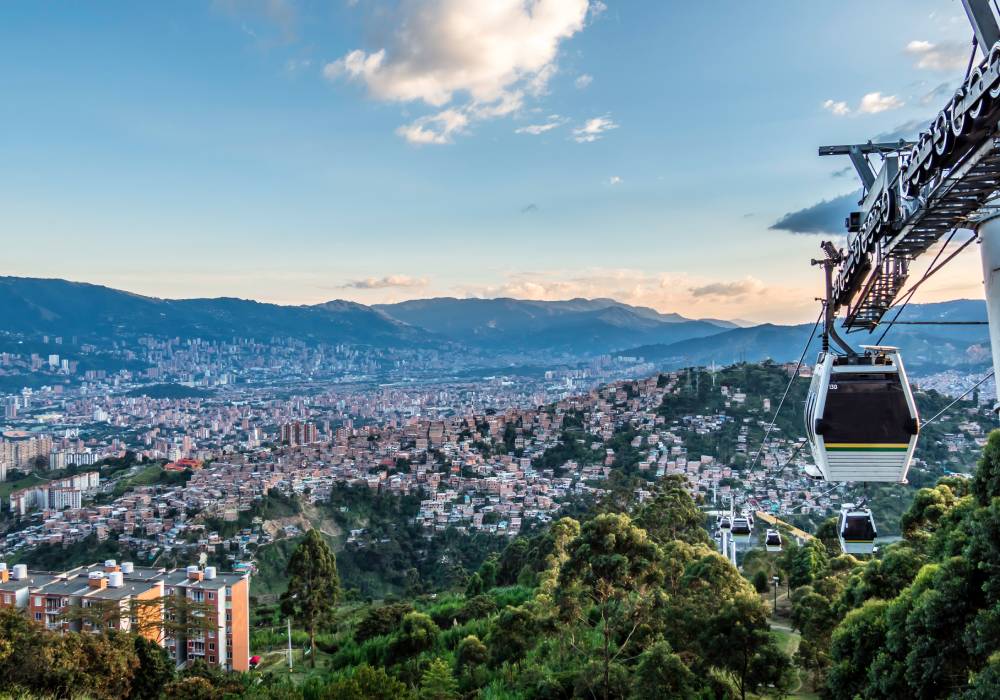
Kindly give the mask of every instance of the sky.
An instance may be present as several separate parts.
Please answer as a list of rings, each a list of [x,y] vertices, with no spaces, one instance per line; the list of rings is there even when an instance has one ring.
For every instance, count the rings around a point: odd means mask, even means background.
[[[68,278],[168,298],[227,296],[303,305],[338,298],[369,304],[438,296],[550,299],[609,297],[683,315],[794,323],[815,319],[822,278],[808,261],[820,255],[819,242],[840,234],[839,223],[859,184],[846,158],[818,158],[817,146],[911,136],[936,114],[965,73],[972,33],[958,0],[757,0],[753,2],[653,0],[179,0],[167,3],[3,3],[0,16],[0,275]],[[914,303],[983,295],[977,245],[920,288]]]

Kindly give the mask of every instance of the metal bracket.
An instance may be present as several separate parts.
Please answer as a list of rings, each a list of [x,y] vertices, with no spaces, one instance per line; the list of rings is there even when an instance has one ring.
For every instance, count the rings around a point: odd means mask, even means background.
[[[876,179],[876,174],[866,156],[872,154],[884,155],[899,152],[912,147],[912,143],[902,140],[892,143],[874,143],[870,141],[865,144],[825,146],[818,148],[818,156],[845,155],[849,156],[862,182],[866,192],[870,190]]]

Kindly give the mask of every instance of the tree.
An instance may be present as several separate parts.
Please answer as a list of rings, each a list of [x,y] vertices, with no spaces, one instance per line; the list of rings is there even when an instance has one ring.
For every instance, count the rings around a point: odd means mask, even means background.
[[[702,647],[706,661],[731,672],[741,696],[745,700],[747,692],[755,692],[764,685],[773,685],[781,689],[788,684],[791,666],[788,657],[778,649],[769,629],[765,607],[758,597],[751,595],[741,595],[731,600],[724,602],[718,612],[710,617],[702,634]]]
[[[460,671],[470,667],[478,666],[486,662],[488,658],[488,651],[486,646],[474,635],[468,635],[460,641],[456,651],[456,666]]]
[[[289,579],[288,588],[281,598],[281,608],[283,613],[307,628],[311,648],[310,663],[315,668],[316,650],[315,636],[317,628],[331,619],[335,604],[340,594],[340,583],[334,554],[318,530],[310,529],[303,540],[295,549],[289,561],[287,572]]]
[[[459,696],[458,685],[449,666],[443,659],[438,658],[431,661],[421,680],[421,684],[419,696],[421,700],[457,700]]]
[[[134,649],[139,665],[132,683],[130,698],[137,700],[156,700],[161,696],[164,686],[174,678],[174,665],[166,650],[157,643],[137,634],[133,638]]]
[[[537,626],[536,621],[530,611],[524,606],[513,607],[507,606],[500,614],[495,625],[492,630],[488,639],[491,655],[491,660],[494,665],[499,665],[505,662],[515,664],[519,662],[536,641]]]
[[[391,660],[397,661],[407,657],[413,656],[434,646],[440,629],[427,614],[412,611],[404,616],[398,633],[390,644],[389,651]]]
[[[770,584],[769,578],[766,572],[762,570],[758,570],[753,576],[752,583],[755,589],[759,593],[768,593]]]
[[[377,636],[387,635],[397,629],[406,614],[413,611],[413,606],[408,603],[392,603],[385,605],[369,608],[355,628],[354,637],[355,641],[360,644]]]
[[[699,685],[695,676],[678,655],[673,653],[668,643],[660,641],[642,653],[633,680],[631,700],[684,700],[695,696]]]
[[[795,588],[812,583],[816,578],[820,576],[825,568],[828,559],[825,546],[818,540],[814,539],[809,541],[802,546],[789,551],[792,552],[787,573],[790,586]]]
[[[481,565],[478,573],[481,579],[484,591],[487,591],[496,586],[497,580],[498,559],[496,554],[491,554]]]
[[[868,697],[867,690],[872,662],[884,648],[886,633],[885,613],[889,604],[885,601],[873,600],[865,603],[861,608],[851,611],[833,633],[831,647],[831,667],[827,677],[827,689],[833,698]]]
[[[662,550],[627,515],[606,513],[589,520],[583,525],[580,535],[569,547],[569,555],[560,573],[560,608],[565,618],[597,628],[601,635],[601,662],[603,670],[603,693],[606,700],[611,692],[611,666],[626,647],[635,631],[648,619],[650,603],[654,597],[646,594],[663,581]],[[588,613],[591,608],[596,612],[592,618]]]
[[[686,482],[679,475],[668,475],[658,482],[653,498],[644,502],[635,519],[636,524],[646,530],[651,539],[662,546],[675,540],[679,540],[692,544],[711,544],[711,540],[705,527],[706,514],[698,508],[689,493]]]
[[[350,676],[338,679],[327,685],[322,694],[323,700],[407,700],[413,696],[405,684],[392,677],[383,668],[373,668],[367,664],[362,664],[356,668]]]
[[[465,593],[466,597],[472,598],[481,594],[484,587],[482,579],[478,573],[473,573],[468,582]]]
[[[1000,496],[1000,431],[993,431],[989,436],[987,444],[984,449],[972,485],[972,491],[977,501],[980,506],[987,506],[995,497]]]
[[[826,519],[817,527],[815,537],[822,542],[827,552],[835,552],[840,550],[839,533],[839,519],[835,515]]]

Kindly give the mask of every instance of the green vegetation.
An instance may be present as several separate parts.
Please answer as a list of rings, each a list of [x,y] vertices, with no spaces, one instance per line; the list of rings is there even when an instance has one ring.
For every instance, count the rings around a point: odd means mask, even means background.
[[[164,383],[160,384],[155,384],[131,390],[124,395],[133,397],[144,396],[153,399],[172,399],[195,398],[205,398],[213,396],[214,392],[204,389],[173,383]]]
[[[1000,636],[997,624],[1000,596],[996,573],[1000,568],[1000,432],[993,432],[973,479],[942,477],[934,487],[920,489],[901,519],[902,540],[885,548],[877,557],[864,562],[845,555],[835,556],[819,540],[803,548],[788,548],[778,563],[790,575],[793,624],[803,635],[795,659],[816,688],[833,698],[960,698],[968,700],[1000,697]]]
[[[333,607],[340,595],[340,584],[335,558],[333,552],[317,530],[311,529],[292,554],[287,569],[289,579],[287,588],[281,598],[281,610],[284,615],[293,619],[308,630],[311,652],[310,661],[315,668],[316,648],[315,635],[318,626],[328,624],[333,614]]]
[[[21,489],[44,483],[49,480],[36,474],[32,473],[14,480],[0,482],[0,507],[6,507],[7,502],[12,491]]]

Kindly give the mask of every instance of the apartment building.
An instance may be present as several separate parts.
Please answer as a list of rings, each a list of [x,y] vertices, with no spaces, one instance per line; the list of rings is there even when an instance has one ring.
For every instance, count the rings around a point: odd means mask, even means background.
[[[218,573],[214,567],[174,569],[135,566],[130,562],[108,560],[101,564],[94,564],[61,572],[29,572],[23,564],[9,568],[0,562],[0,606],[20,609],[31,619],[50,630],[64,632],[82,632],[112,629],[140,634],[166,648],[179,667],[198,660],[230,670],[245,671],[249,669],[249,573]]]
[[[238,670],[249,670],[249,576],[245,573],[218,573],[214,567],[208,566],[203,569],[191,565],[185,570],[176,570],[164,576],[165,596],[178,596],[187,604],[173,607],[180,610],[198,610],[203,616],[203,624],[197,628],[193,626],[188,629],[185,637],[167,637],[166,646],[179,666],[200,658],[210,664]]]

